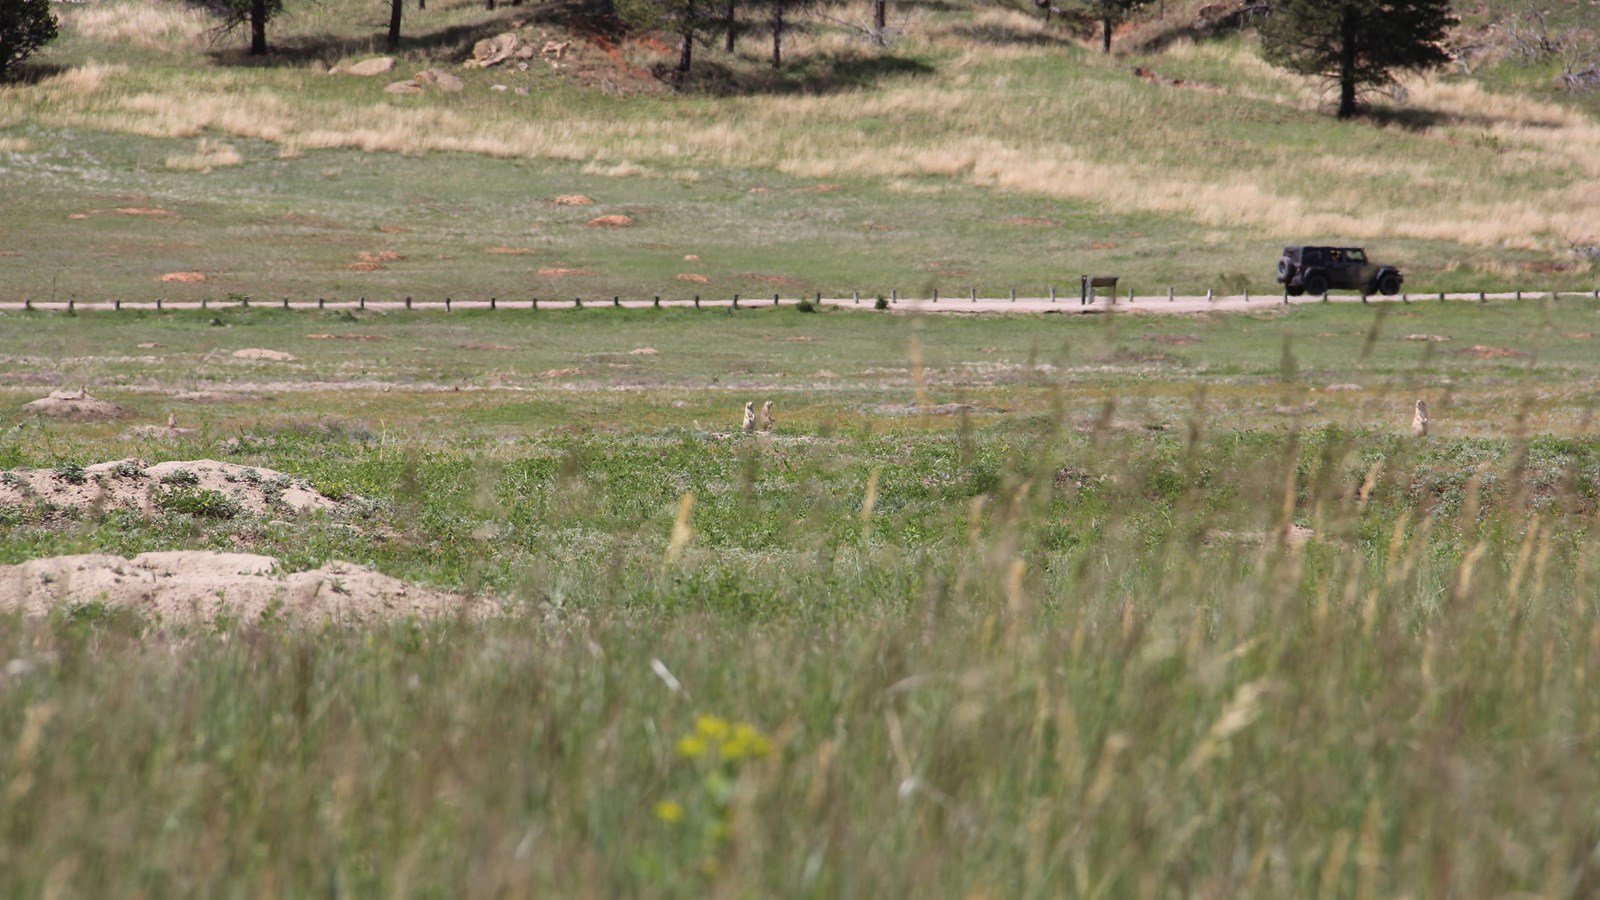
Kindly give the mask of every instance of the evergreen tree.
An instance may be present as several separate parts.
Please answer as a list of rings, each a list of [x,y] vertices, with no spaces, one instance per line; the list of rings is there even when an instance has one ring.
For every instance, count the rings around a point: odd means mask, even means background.
[[[14,65],[25,60],[57,36],[58,22],[49,7],[49,0],[0,0],[0,81],[4,80]]]
[[[1395,70],[1428,68],[1449,61],[1442,44],[1448,29],[1456,23],[1449,0],[1277,0],[1260,32],[1264,56],[1272,64],[1304,75],[1323,76],[1339,85],[1338,118],[1345,119],[1356,115],[1359,95],[1369,89],[1393,83]]]
[[[207,10],[221,19],[223,29],[229,31],[245,23],[249,23],[251,34],[250,55],[265,55],[268,51],[266,31],[268,21],[282,11],[283,0],[189,0],[190,4]]]
[[[1083,0],[1083,4],[1093,17],[1102,23],[1103,45],[1104,52],[1109,53],[1112,45],[1112,33],[1115,26],[1125,20],[1140,8],[1148,4],[1149,0]]]

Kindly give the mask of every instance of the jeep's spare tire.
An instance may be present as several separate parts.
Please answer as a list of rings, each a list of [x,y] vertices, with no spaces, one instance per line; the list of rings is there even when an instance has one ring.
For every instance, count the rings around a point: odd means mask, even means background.
[[[1290,269],[1290,260],[1286,257],[1281,257],[1278,264],[1278,274],[1280,279],[1285,278],[1288,276]]]

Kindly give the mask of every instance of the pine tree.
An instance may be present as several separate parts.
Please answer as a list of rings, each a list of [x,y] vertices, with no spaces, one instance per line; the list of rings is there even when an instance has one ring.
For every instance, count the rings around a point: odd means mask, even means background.
[[[1264,57],[1274,65],[1305,75],[1320,76],[1335,82],[1339,89],[1338,118],[1347,119],[1357,114],[1359,96],[1370,89],[1394,83],[1395,70],[1421,69],[1445,63],[1449,58],[1442,45],[1448,29],[1456,23],[1449,0],[1276,0],[1266,23],[1260,28]]]
[[[0,81],[4,80],[13,66],[27,59],[57,36],[58,23],[49,6],[49,0],[0,0]]]
[[[268,21],[282,11],[284,0],[189,0],[189,4],[206,9],[221,19],[223,30],[230,30],[248,22],[251,32],[250,55],[265,55],[268,51],[266,31]]]
[[[1151,0],[1083,0],[1083,4],[1093,17],[1102,23],[1103,45],[1104,52],[1109,53],[1111,49],[1113,28],[1146,4]]]

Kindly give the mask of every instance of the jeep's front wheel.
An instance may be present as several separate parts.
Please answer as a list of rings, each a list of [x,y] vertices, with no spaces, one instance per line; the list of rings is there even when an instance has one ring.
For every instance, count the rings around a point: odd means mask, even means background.
[[[1304,286],[1306,293],[1315,296],[1326,294],[1328,287],[1328,282],[1326,276],[1319,274],[1314,274],[1306,279]]]
[[[1400,292],[1401,281],[1397,274],[1391,272],[1385,274],[1380,277],[1377,283],[1378,292],[1385,296],[1394,296]]]

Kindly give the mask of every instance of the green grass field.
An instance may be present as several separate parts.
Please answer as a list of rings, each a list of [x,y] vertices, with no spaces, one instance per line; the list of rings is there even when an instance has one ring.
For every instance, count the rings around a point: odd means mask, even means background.
[[[342,558],[438,587],[508,601],[509,615],[356,629],[242,621],[184,628],[86,601],[44,617],[0,622],[0,894],[11,896],[451,895],[1104,896],[1585,896],[1593,891],[1600,626],[1595,600],[1600,445],[1593,440],[1600,306],[1562,303],[1314,306],[1261,316],[937,317],[784,309],[319,315],[274,310],[6,315],[0,339],[7,374],[0,467],[210,457],[292,473],[331,495],[364,497],[358,514],[218,518],[65,511],[40,502],[0,510],[0,563],[66,553],[207,549],[268,553],[295,571]],[[77,383],[132,410],[131,420],[64,425],[19,416],[23,401]],[[772,435],[736,434],[741,403],[772,398],[780,418]],[[1430,402],[1434,431],[1418,442],[1405,431],[1414,398]],[[163,438],[131,432],[171,412],[196,433]],[[669,547],[684,496],[693,495],[689,542]],[[236,360],[242,348],[283,349],[296,361]]]

